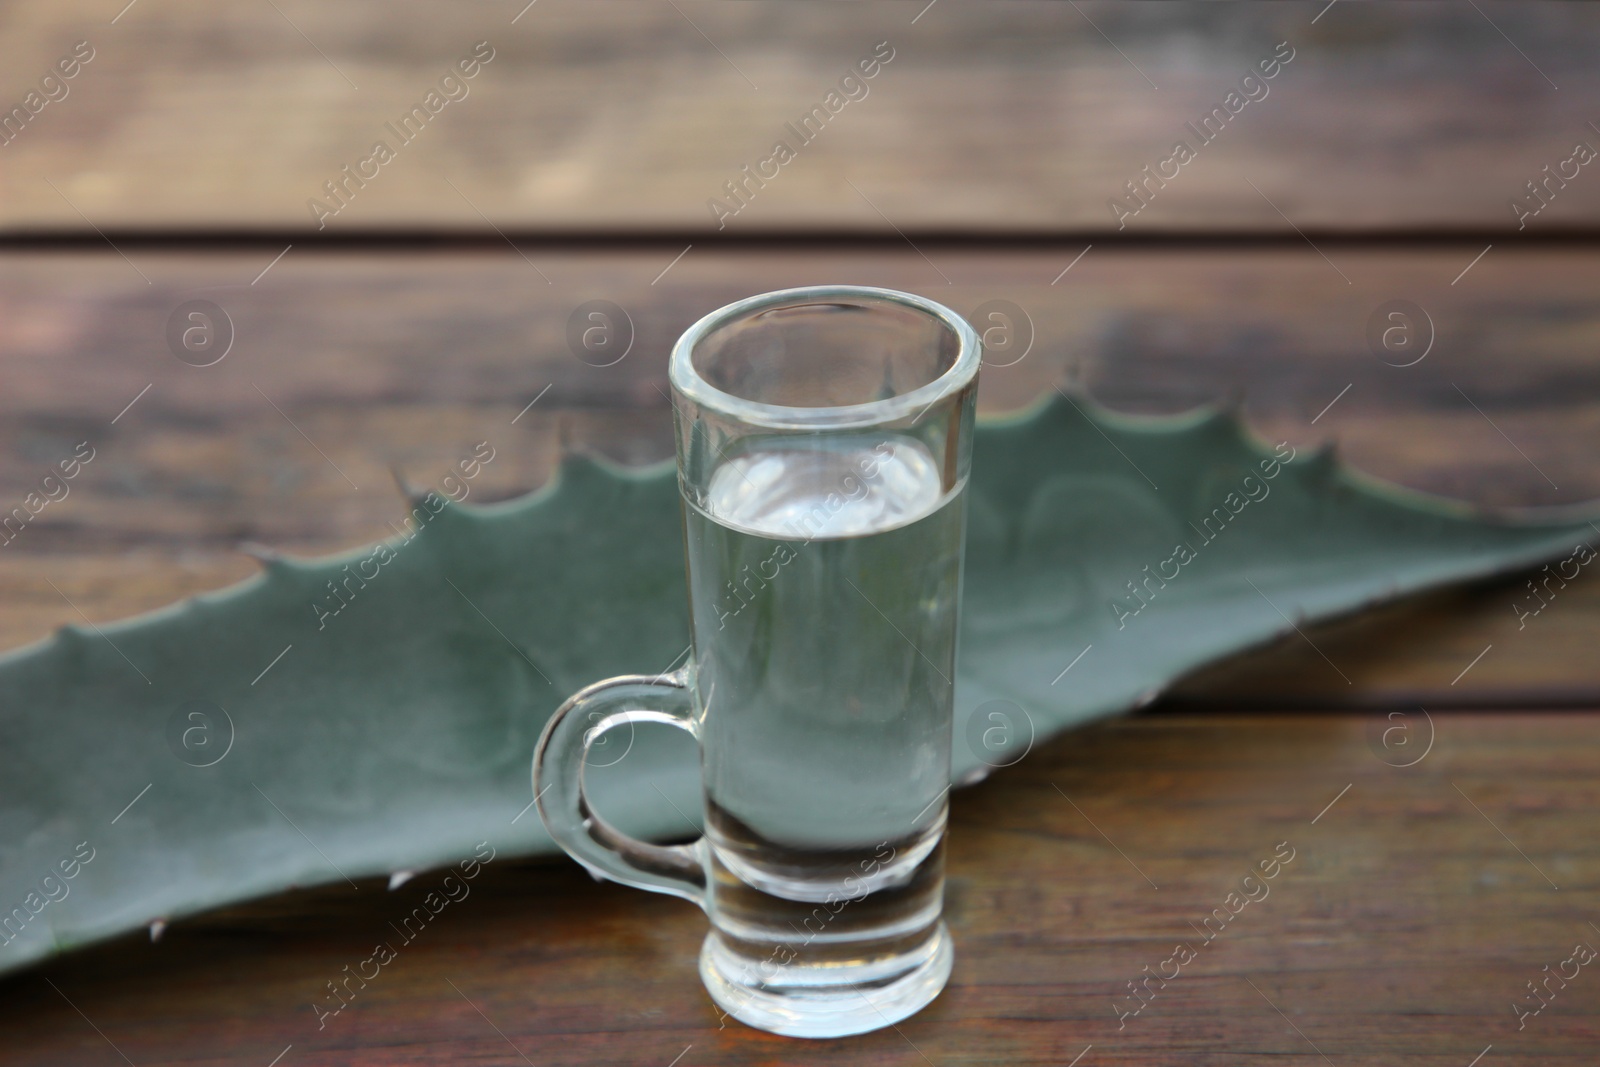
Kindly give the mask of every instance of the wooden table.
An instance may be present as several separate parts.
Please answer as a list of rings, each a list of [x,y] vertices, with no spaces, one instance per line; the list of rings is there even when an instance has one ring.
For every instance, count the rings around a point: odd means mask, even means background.
[[[1005,412],[1067,381],[1120,409],[1158,413],[1233,395],[1260,433],[1306,445],[1336,437],[1349,460],[1379,477],[1493,506],[1568,504],[1600,498],[1599,174],[1584,168],[1520,231],[1508,201],[1582,139],[1600,146],[1600,15],[1560,4],[1266,6],[878,4],[872,6],[516,3],[240,7],[153,0],[121,11],[27,0],[0,14],[0,64],[11,100],[82,38],[97,54],[0,156],[0,492],[20,497],[65,443],[93,439],[100,454],[75,488],[0,556],[0,645],[19,646],[74,618],[115,619],[247,576],[242,540],[309,555],[376,539],[399,512],[390,466],[425,481],[485,435],[505,444],[477,492],[508,497],[541,485],[564,446],[640,463],[671,455],[664,356],[674,336],[707,309],[752,292],[823,280],[912,288],[965,311],[1004,298],[1025,311],[1034,346],[1019,364],[984,370],[981,408]],[[892,1030],[836,1042],[802,1043],[720,1023],[694,972],[705,919],[683,903],[594,882],[566,860],[492,862],[463,901],[321,1030],[312,1005],[439,877],[298,891],[90,949],[0,980],[0,1062],[8,1064],[924,1064],[1592,1064],[1600,1033],[1600,980],[1585,970],[1521,1027],[1513,1006],[1581,941],[1599,947],[1600,586],[1582,578],[1520,629],[1514,579],[1435,595],[1308,632],[1350,685],[1300,639],[1204,671],[1149,711],[1060,737],[953,800],[947,907],[959,954],[950,988],[928,1009]],[[304,202],[480,39],[496,49],[470,90],[318,232]],[[791,165],[718,232],[704,203],[885,39],[896,56]],[[1107,203],[1283,40],[1296,51],[1270,88],[1119,231]],[[575,359],[564,337],[572,309],[597,297],[624,307],[637,336],[628,359],[602,368]],[[222,305],[237,337],[226,360],[196,369],[168,352],[167,318],[192,297]],[[1425,309],[1435,346],[1412,367],[1366,342],[1373,311],[1397,298]],[[1196,928],[1281,843],[1294,860],[1209,943]],[[1141,1007],[1129,985],[1163,969],[1180,941],[1197,957]],[[1404,768],[1373,739],[1398,723],[1431,748]]]
[[[683,902],[595,882],[569,863],[489,865],[470,891],[320,1030],[313,1003],[421,900],[438,876],[422,875],[392,894],[378,881],[300,893],[172,927],[154,948],[141,936],[6,981],[7,1063],[117,1063],[110,1041],[133,1063],[264,1064],[292,1044],[284,1063],[403,1063],[668,1064],[688,1047],[682,1063],[1066,1064],[1093,1044],[1081,1063],[1285,1063],[1344,1062],[1464,1065],[1491,1043],[1512,1062],[1592,1063],[1597,1011],[1583,974],[1519,1034],[1510,1005],[1580,940],[1595,944],[1593,814],[1600,795],[1592,770],[1593,716],[1513,710],[1436,715],[1433,751],[1414,768],[1387,767],[1368,749],[1368,715],[1155,713],[1092,728],[1050,743],[1007,773],[958,795],[953,807],[947,910],[959,952],[953,982],[932,1006],[895,1029],[835,1042],[800,1042],[721,1023],[694,976],[704,917]],[[1294,852],[1265,897],[1234,916],[1208,945],[1195,930],[1282,841]],[[1126,984],[1158,971],[1180,941],[1194,946],[1197,958],[1121,1027],[1114,1007],[1137,1005]]]

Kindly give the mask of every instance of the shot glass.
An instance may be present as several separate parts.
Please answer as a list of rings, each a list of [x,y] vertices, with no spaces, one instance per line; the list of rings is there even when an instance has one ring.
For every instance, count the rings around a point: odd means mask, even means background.
[[[903,292],[855,286],[821,286],[764,294],[723,307],[695,323],[676,343],[670,362],[692,630],[692,655],[675,674],[614,678],[586,687],[557,709],[540,739],[532,768],[540,815],[555,841],[597,876],[694,901],[711,920],[698,965],[706,988],[726,1015],[763,1030],[799,1037],[833,1037],[879,1029],[911,1015],[936,997],[952,972],[953,948],[942,914],[943,867],[967,485],[980,345],[968,323],[938,303]],[[697,737],[701,760],[704,836],[689,844],[662,846],[629,838],[591,808],[584,791],[585,754],[608,730],[641,722],[669,723]]]

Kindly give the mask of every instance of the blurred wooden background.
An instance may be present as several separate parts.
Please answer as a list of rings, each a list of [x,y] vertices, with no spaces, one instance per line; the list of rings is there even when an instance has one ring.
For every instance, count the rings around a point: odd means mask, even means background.
[[[1312,25],[1320,4],[939,2],[913,23],[924,3],[812,4],[537,0],[471,0],[447,4],[277,0],[220,7],[202,0],[139,0],[111,24],[125,0],[69,4],[34,0],[6,5],[0,61],[10,102],[81,38],[97,55],[5,154],[0,223],[13,230],[48,228],[119,227],[309,229],[306,200],[357,158],[479,41],[489,41],[495,58],[328,228],[462,228],[516,229],[633,231],[640,228],[707,229],[705,204],[741,166],[768,156],[776,139],[883,40],[895,56],[729,228],[994,231],[1107,230],[1107,199],[1159,158],[1283,41],[1295,57],[1129,228],[1281,232],[1286,226],[1257,187],[1303,229],[1507,228],[1507,199],[1594,130],[1600,73],[1593,62],[1594,14],[1583,4],[1342,3]],[[1535,228],[1596,224],[1600,182],[1579,180],[1563,191]]]
[[[75,618],[117,619],[248,575],[240,541],[311,554],[380,538],[400,511],[389,468],[430,482],[474,441],[493,440],[502,457],[476,485],[485,500],[541,485],[564,443],[639,464],[671,455],[664,361],[672,338],[705,311],[750,292],[827,280],[911,288],[970,314],[987,301],[1010,301],[1027,356],[983,371],[981,407],[1006,412],[1068,382],[1121,410],[1163,412],[1236,401],[1262,436],[1306,445],[1333,438],[1363,471],[1495,508],[1568,505],[1600,498],[1600,167],[1528,190],[1600,137],[1600,10],[1555,3],[753,3],[644,0],[367,3],[25,0],[0,9],[0,117],[22,106],[0,145],[0,509],[12,507],[79,440],[97,449],[82,476],[0,553],[0,647],[18,647]],[[1588,849],[1558,881],[1592,906],[1596,867],[1576,801],[1539,785],[1548,767],[1578,781],[1594,761],[1600,590],[1582,581],[1520,633],[1516,581],[1416,601],[1312,633],[1356,683],[1332,688],[1302,641],[1209,670],[1175,695],[1188,711],[1274,710],[1218,729],[1283,737],[1290,764],[1316,767],[1327,730],[1357,737],[1372,709],[1488,709],[1464,724],[1485,782],[1495,775],[1490,738],[1512,738],[1523,751],[1501,798],[1555,848]],[[904,1024],[914,1040],[804,1047],[805,1061],[991,1063],[999,1018],[1035,1017],[1034,1038],[1005,1037],[1006,1061],[1064,1064],[1089,1042],[1107,1062],[1172,1062],[1174,1044],[1115,1045],[1076,1007],[1052,1015],[1050,998],[1113,997],[1149,954],[1116,946],[1150,934],[1147,914],[1068,935],[1067,944],[1108,961],[1104,980],[1010,995],[992,958],[1029,938],[1026,906],[971,932],[983,997]],[[460,1062],[448,1043],[477,1016],[407,1030],[408,999],[378,1007],[355,1045],[276,1042],[276,1009],[231,1027],[150,991],[134,1062],[206,1062],[238,1038],[315,1062]],[[1436,918],[1460,934],[1450,965],[1509,1000],[1556,955],[1441,903],[1431,917],[1398,906],[1372,967],[1440,958],[1423,929]],[[573,881],[608,902],[597,996],[638,999],[634,908],[681,924],[655,978],[691,1001],[693,916]],[[5,1014],[19,1063],[112,1062],[110,1049],[31,973],[6,980],[28,1010]],[[1221,1017],[1198,1001],[1210,1041],[1183,1045],[1186,1063],[1311,1052],[1262,1005]],[[62,986],[93,990],[88,1017],[122,1011],[152,949],[123,943],[47,967]],[[1402,854],[1397,822],[1375,807],[1319,870],[1328,898],[1429,890],[1340,857],[1358,839]],[[1166,752],[1212,720],[1167,707],[1132,733],[1106,735],[1127,773],[1094,779],[1113,808],[1142,788],[1140,752]],[[266,952],[279,985],[314,987],[318,933],[278,946],[255,915],[227,928],[216,966],[239,968]],[[1191,812],[1186,831],[1218,857],[1270,845],[1257,794],[1214,783],[1218,825]],[[189,300],[211,300],[230,320],[233,347],[212,367],[179,360],[167,338],[173,313]],[[1436,1050],[1441,1065],[1518,1047],[1504,1020],[1414,997],[1405,1012],[1441,1012],[1432,1033],[1488,1035]],[[597,298],[623,308],[634,346],[611,367],[567,345],[568,317]],[[1598,1002],[1576,987],[1544,1032],[1541,1063],[1588,1062]],[[894,55],[807,145],[787,132],[883,41]],[[493,56],[408,144],[388,131],[482,41]],[[683,1063],[801,1061],[794,1046],[725,1031],[699,1038]],[[782,138],[798,151],[721,229],[707,203]],[[1207,145],[1189,131],[1285,42],[1294,55]],[[1108,203],[1180,141],[1199,151],[1121,228]],[[383,139],[396,151],[320,230],[307,203]],[[1368,342],[1373,314],[1394,299],[1415,303],[1418,361]],[[1230,967],[1322,976],[1315,949],[1321,928],[1293,953],[1253,940]],[[1465,807],[1445,850],[1499,864],[1503,841]],[[1331,979],[1345,1011],[1389,1012],[1352,955]],[[1013,890],[981,835],[966,854],[991,865],[952,873],[1001,896]],[[309,924],[366,921],[377,904],[301,901]],[[532,989],[559,980],[560,955],[496,963]],[[1323,1039],[1330,1054],[1427,1056],[1431,1047]],[[1039,755],[1043,770],[1092,775],[1071,739]],[[645,1016],[609,1063],[657,1054]],[[554,1062],[551,1019],[526,1022],[535,1062]],[[62,83],[39,84],[83,40],[94,55]],[[1343,708],[1342,726],[1296,731],[1287,716]],[[1020,835],[1038,801],[1003,775],[985,791],[1015,790]],[[561,1062],[595,1062],[605,1021],[587,1013],[588,1050]],[[1029,860],[1075,893],[1065,854]],[[1438,782],[1440,796],[1404,801],[1413,814],[1465,796]],[[1543,908],[1539,881],[1498,910]],[[1582,709],[1563,717],[1518,718],[1530,708]],[[535,942],[549,930],[530,914],[519,934]],[[1540,208],[1520,229],[1512,200]],[[523,1062],[486,1045],[483,1062]]]

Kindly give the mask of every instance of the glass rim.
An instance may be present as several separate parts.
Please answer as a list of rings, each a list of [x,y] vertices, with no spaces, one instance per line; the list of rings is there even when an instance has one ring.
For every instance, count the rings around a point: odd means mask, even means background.
[[[786,430],[816,430],[865,427],[894,421],[930,409],[934,404],[966,387],[974,379],[981,361],[981,347],[975,331],[961,316],[938,302],[903,291],[859,285],[824,285],[791,288],[760,294],[728,304],[705,315],[686,330],[674,344],[669,361],[670,388],[700,406],[759,428]],[[945,326],[957,338],[958,348],[950,367],[933,380],[906,393],[861,404],[820,407],[798,407],[769,404],[743,398],[716,387],[702,377],[693,365],[693,353],[700,342],[716,329],[778,306],[840,301],[854,298],[891,303],[918,311]]]

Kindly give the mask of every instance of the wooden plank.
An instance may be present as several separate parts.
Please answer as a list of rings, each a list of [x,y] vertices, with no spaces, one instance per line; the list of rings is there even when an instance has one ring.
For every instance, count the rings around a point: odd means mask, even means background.
[[[332,11],[310,0],[218,7],[200,0],[95,5],[26,0],[0,12],[0,101],[9,111],[82,39],[94,56],[0,151],[0,228],[261,227],[308,231],[395,227],[674,229],[861,229],[1118,229],[1110,201],[1185,142],[1194,152],[1126,223],[1129,231],[1243,229],[1290,233],[1284,214],[1303,229],[1473,227],[1516,233],[1510,200],[1597,135],[1599,13],[1591,5],[1455,3],[1280,5],[936,3],[766,5],[559,0],[441,5],[353,0]],[[1537,233],[1600,221],[1600,178],[1574,163],[1530,228]],[[494,57],[408,141],[388,131],[482,40]],[[806,142],[788,131],[883,41],[893,58]],[[307,204],[383,140],[394,158],[367,166],[333,219],[319,218]],[[770,176],[728,220],[707,207],[747,165]],[[1226,100],[1245,76],[1280,52],[1293,57],[1245,103]],[[1219,133],[1190,132],[1220,106]],[[762,167],[782,139],[796,158]]]
[[[922,252],[714,252],[676,248],[588,253],[529,248],[548,284],[515,252],[396,257],[292,251],[252,284],[275,254],[182,254],[0,256],[0,494],[17,502],[80,441],[98,450],[64,500],[51,505],[0,554],[0,644],[13,648],[77,617],[61,593],[96,622],[126,616],[246,576],[254,565],[234,550],[244,540],[304,554],[330,551],[385,536],[400,510],[389,468],[427,484],[483,439],[499,451],[474,488],[478,500],[511,496],[544,483],[562,438],[632,464],[671,456],[664,358],[674,336],[706,310],[752,292],[830,278],[926,291],[970,315],[988,300],[1011,300],[1033,324],[1034,347],[1016,364],[984,369],[980,404],[988,413],[1016,409],[1072,381],[1124,411],[1174,411],[1236,392],[1258,433],[1305,448],[1335,436],[1355,466],[1401,483],[1490,505],[1568,503],[1600,497],[1600,472],[1591,461],[1600,427],[1600,307],[1592,252],[1493,250],[1452,286],[1477,249],[1337,251],[1349,287],[1314,250],[1162,253],[1093,249],[1062,276],[1083,248],[1001,252],[928,246]],[[1580,579],[1522,630],[1510,605],[1521,582],[1455,595],[1312,636],[1358,685],[1349,688],[1298,638],[1242,670],[1214,674],[1184,692],[1190,698],[1309,704],[1585,700],[1597,690],[1589,649],[1600,632],[1600,592]],[[1435,349],[1411,368],[1381,362],[1362,336],[1373,310],[1399,295],[1419,302],[1435,324]],[[166,322],[190,298],[215,301],[233,321],[234,348],[214,367],[188,366],[168,349]],[[636,336],[632,350],[613,367],[580,361],[567,347],[566,324],[574,308],[600,298],[625,308]],[[1457,674],[1489,643],[1496,647],[1456,683]]]
[[[932,1006],[895,1029],[830,1043],[781,1039],[719,1021],[695,974],[705,919],[682,902],[591,880],[567,861],[525,866],[497,859],[387,966],[319,1029],[314,1003],[379,941],[399,942],[390,926],[440,883],[437,871],[388,894],[380,881],[287,896],[176,925],[154,946],[140,934],[0,982],[9,1065],[136,1064],[348,1064],[473,1062],[557,1067],[598,1063],[959,1065],[1192,1064],[1367,1062],[1463,1067],[1492,1044],[1494,1060],[1571,1067],[1591,1063],[1600,1010],[1587,968],[1520,1029],[1512,1006],[1579,944],[1600,945],[1590,904],[1600,873],[1592,820],[1600,789],[1592,772],[1598,713],[1440,716],[1432,751],[1412,768],[1386,766],[1368,748],[1369,721],[1359,716],[1149,716],[1083,730],[1033,752],[1017,766],[953,797],[946,902],[958,957],[952,983]],[[1264,859],[1294,855],[1208,942],[1198,928]],[[1180,942],[1196,956],[1134,1016],[1128,983],[1163,970]]]

